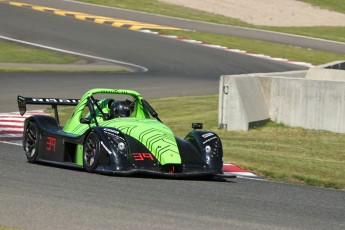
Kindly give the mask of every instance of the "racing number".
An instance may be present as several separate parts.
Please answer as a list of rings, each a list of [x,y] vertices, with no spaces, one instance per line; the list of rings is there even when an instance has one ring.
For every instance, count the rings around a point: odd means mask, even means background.
[[[148,159],[154,161],[154,159],[151,153],[132,153],[132,154],[134,158],[134,160],[139,161],[145,161],[143,160]]]
[[[47,141],[46,143],[47,145],[46,150],[51,151],[53,150],[55,153],[56,147],[56,138],[52,137],[47,137]]]

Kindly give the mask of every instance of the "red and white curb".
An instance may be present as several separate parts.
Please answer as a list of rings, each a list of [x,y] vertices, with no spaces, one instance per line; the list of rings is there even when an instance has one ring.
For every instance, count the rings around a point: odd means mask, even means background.
[[[167,38],[173,39],[185,42],[212,48],[219,49],[230,52],[236,53],[240,53],[244,55],[252,56],[260,58],[262,58],[275,61],[288,63],[307,67],[314,67],[314,65],[310,63],[296,61],[290,60],[283,58],[272,57],[267,55],[259,54],[254,53],[242,50],[231,48],[230,48],[223,46],[212,44],[205,42],[200,41],[177,36],[173,35],[160,34],[160,33],[149,30],[137,30],[140,32],[152,34]]]
[[[29,111],[23,116],[20,115],[19,112],[5,113],[0,113],[0,142],[1,142],[18,145],[21,144],[22,139],[23,135],[24,121],[27,117],[29,117],[33,115],[42,115],[46,114],[44,112],[40,110],[35,110],[37,111]]]
[[[239,167],[233,164],[228,163],[224,163],[223,166],[223,171],[225,175],[228,174],[235,175],[240,178],[245,178],[256,179],[260,180],[261,178],[251,172],[250,172]]]

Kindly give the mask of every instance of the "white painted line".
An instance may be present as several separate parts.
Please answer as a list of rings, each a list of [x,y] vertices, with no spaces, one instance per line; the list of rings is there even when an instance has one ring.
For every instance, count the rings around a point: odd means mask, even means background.
[[[23,44],[29,45],[46,49],[60,52],[83,57],[105,61],[118,64],[132,67],[140,69],[144,72],[147,72],[148,70],[147,68],[142,66],[130,63],[124,62],[106,58],[80,53],[66,50],[52,47],[39,44],[16,39],[0,35],[0,39],[2,39],[6,40]]]
[[[265,179],[258,177],[249,177],[238,175],[237,174],[237,178],[249,180],[263,181],[267,181]]]
[[[15,134],[8,133],[4,134],[0,134],[0,138],[8,138],[11,137],[9,138],[16,137],[23,137],[23,134]]]
[[[193,40],[185,39],[187,40],[182,40],[189,43],[194,43],[199,44],[203,43],[201,41]]]
[[[223,46],[211,44],[203,44],[201,45],[205,46],[212,48],[223,49],[228,49],[228,48]]]
[[[158,34],[161,36],[167,38],[176,39],[179,37],[175,35],[170,35]]]
[[[0,143],[11,144],[11,145],[22,146],[22,143],[18,143],[5,141],[0,141]]]
[[[0,128],[1,130],[1,126],[18,126],[23,127],[24,123],[22,122],[2,122],[0,118]]]
[[[266,55],[260,54],[248,53],[246,54],[251,56],[258,57],[265,58],[268,56]]]
[[[249,172],[230,172],[232,173],[240,176],[253,177],[258,177],[254,174]]]
[[[0,113],[0,116],[7,116],[12,115],[10,116],[14,115],[13,116],[17,115],[19,117],[27,117],[31,115],[43,114],[42,113],[44,112],[41,110],[29,110],[31,111],[27,111],[24,116],[21,116],[19,112],[14,112]]]
[[[141,30],[137,30],[137,31],[145,33],[156,34],[158,34],[158,32],[155,32],[147,29],[143,29]]]
[[[1,124],[4,120],[4,122],[10,121],[17,122],[19,123],[20,122],[25,122],[23,121],[27,118],[12,118],[9,117],[5,118],[0,118],[0,119]]]
[[[308,66],[312,67],[313,65],[309,63],[303,62],[298,62],[292,61],[294,62],[289,62],[295,64],[295,65]]]
[[[280,58],[272,57],[271,59],[275,61],[280,61],[284,62],[288,61],[288,59]]]
[[[246,53],[246,51],[237,49],[228,49],[228,51],[239,53]]]
[[[18,132],[23,131],[23,128],[4,128],[0,126],[0,131],[17,131]]]

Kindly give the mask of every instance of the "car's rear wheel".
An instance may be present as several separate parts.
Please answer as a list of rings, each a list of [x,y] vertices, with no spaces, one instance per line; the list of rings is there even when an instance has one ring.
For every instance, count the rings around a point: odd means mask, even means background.
[[[89,172],[94,172],[97,167],[99,159],[100,153],[100,142],[99,137],[95,132],[91,132],[87,137],[84,144],[83,159],[83,165],[86,171]]]
[[[39,135],[38,131],[38,127],[36,123],[32,121],[27,125],[27,126],[25,129],[24,136],[24,140],[23,145],[24,143],[24,148],[28,162],[32,163],[36,162],[36,160],[38,153],[38,135]]]

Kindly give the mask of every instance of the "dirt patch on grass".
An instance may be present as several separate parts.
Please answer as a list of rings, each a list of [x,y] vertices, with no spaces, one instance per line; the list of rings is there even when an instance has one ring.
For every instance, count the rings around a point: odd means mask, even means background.
[[[220,0],[161,0],[160,1],[183,6],[218,14],[242,20],[243,21],[254,25],[269,26],[345,26],[345,14],[334,12],[316,7],[306,3],[295,0]]]

